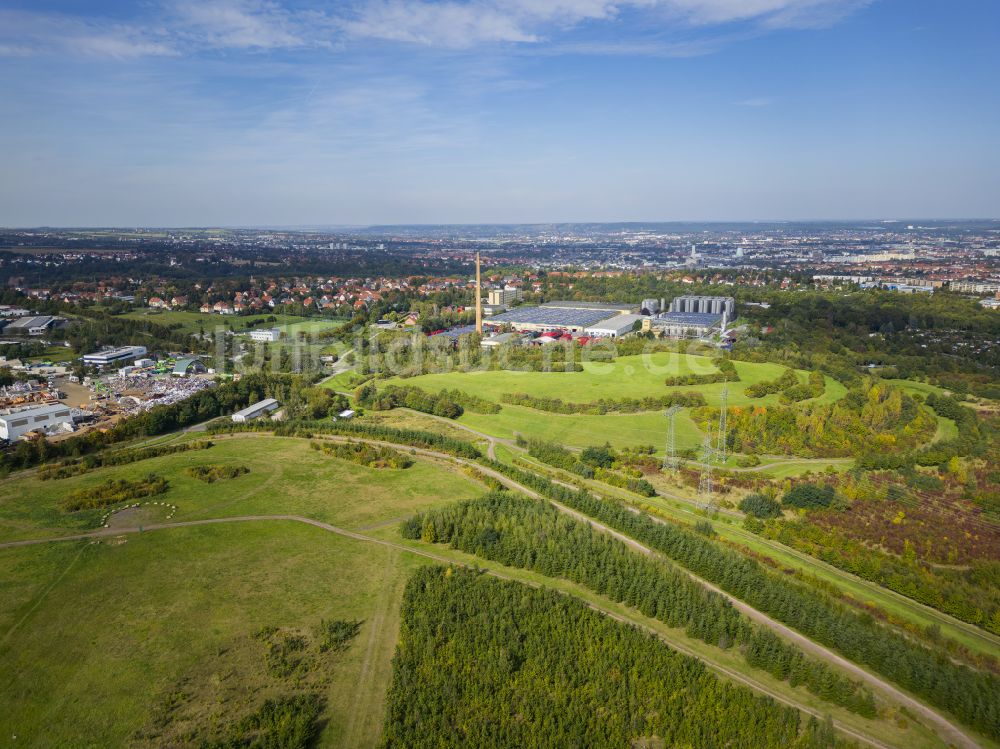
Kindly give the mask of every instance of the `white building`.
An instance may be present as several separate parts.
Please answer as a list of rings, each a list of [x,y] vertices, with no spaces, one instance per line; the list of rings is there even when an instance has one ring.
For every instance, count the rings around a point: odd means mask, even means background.
[[[279,402],[271,397],[249,406],[233,414],[231,418],[233,422],[239,423],[243,423],[265,415],[274,411],[279,407]]]
[[[277,328],[251,330],[249,336],[253,341],[262,342],[276,342],[280,340],[281,334],[280,330]]]
[[[521,299],[523,295],[520,289],[512,287],[507,287],[503,289],[492,289],[488,291],[488,304],[495,306],[504,306],[513,302]]]
[[[42,430],[47,432],[72,430],[73,423],[70,408],[61,404],[54,404],[27,408],[19,410],[8,409],[0,414],[0,439],[15,441],[28,432]]]
[[[586,328],[584,331],[587,335],[594,337],[599,337],[618,338],[631,332],[636,328],[636,323],[648,318],[644,316],[635,314],[623,314],[604,320]]]
[[[117,363],[126,360],[134,360],[147,354],[147,350],[145,346],[126,346],[124,347],[107,349],[97,352],[86,354],[83,358],[84,364],[102,367]]]

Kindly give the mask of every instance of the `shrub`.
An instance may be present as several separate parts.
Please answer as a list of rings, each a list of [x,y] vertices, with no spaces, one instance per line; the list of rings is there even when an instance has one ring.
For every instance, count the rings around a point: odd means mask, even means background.
[[[242,465],[230,466],[219,464],[206,464],[208,465],[191,466],[186,469],[187,475],[198,479],[206,483],[213,483],[219,480],[232,479],[250,472],[250,468]]]
[[[352,621],[340,620],[327,621],[322,619],[316,631],[320,652],[340,652],[346,650],[359,632],[363,622],[359,620]]]
[[[748,495],[739,503],[739,509],[746,514],[763,519],[780,517],[782,513],[780,503],[775,500],[758,493]]]
[[[789,506],[807,509],[816,509],[829,507],[834,500],[835,494],[833,487],[829,486],[820,486],[807,483],[798,485],[786,492],[782,499],[782,504]]]
[[[350,441],[342,444],[336,443],[322,443],[312,442],[311,447],[315,450],[370,468],[406,469],[413,465],[413,460],[407,456],[391,448],[380,446],[371,445],[367,443]]]
[[[156,495],[166,492],[169,487],[168,482],[163,478],[154,474],[149,474],[145,478],[135,481],[124,479],[110,479],[97,486],[90,489],[81,489],[69,494],[63,504],[64,509],[71,512],[87,509],[97,509],[139,498]]]

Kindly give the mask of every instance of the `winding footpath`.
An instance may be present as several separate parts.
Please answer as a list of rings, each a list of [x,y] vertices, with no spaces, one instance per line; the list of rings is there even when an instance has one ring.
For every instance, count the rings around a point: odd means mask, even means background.
[[[938,727],[948,742],[969,749],[981,749],[980,745],[949,719],[890,683],[743,602],[680,566],[675,565],[703,586],[730,601],[732,605],[748,617],[801,647],[805,651],[838,667],[877,689]],[[454,560],[433,553],[369,536],[298,515],[278,514],[223,517],[145,525],[141,528],[104,528],[89,532],[62,536],[0,543],[0,549],[26,546],[63,541],[98,539],[128,534],[174,528],[254,521],[289,521],[303,523],[353,539],[399,549],[445,564],[455,564]],[[640,542],[586,515],[554,501],[492,469],[470,460],[427,449],[410,447],[411,453],[472,468],[500,482],[509,488],[535,499],[548,502],[561,512],[621,541],[638,552],[674,563]],[[340,442],[359,441],[399,449],[398,443],[355,437],[341,437],[324,435],[324,439]],[[885,745],[838,724],[840,730],[881,748]],[[814,711],[799,705],[794,706],[814,716]],[[606,614],[621,618],[602,608],[594,607]],[[729,673],[747,684],[749,679]],[[761,689],[773,697],[788,702],[765,689]],[[213,439],[233,439],[220,435],[215,435]],[[514,579],[504,575],[497,576]]]
[[[420,556],[441,564],[470,566],[463,562],[427,551],[370,536],[299,515],[282,514],[278,515],[249,515],[154,524],[141,527],[104,528],[90,532],[65,536],[0,543],[0,549],[35,545],[61,541],[90,540],[171,529],[223,524],[278,521],[303,523],[351,539],[379,545],[402,552]],[[617,621],[644,629],[656,635],[670,647],[705,664],[709,668],[725,676],[788,706],[799,710],[818,719],[825,718],[821,712],[783,697],[751,678],[726,667],[706,661],[694,652],[652,628],[591,601],[585,601],[587,606]],[[871,738],[835,720],[835,727],[842,733],[879,749],[898,749],[892,746]],[[536,588],[542,586],[536,582],[513,575],[509,575],[494,569],[488,569],[487,573],[501,579],[519,582]]]

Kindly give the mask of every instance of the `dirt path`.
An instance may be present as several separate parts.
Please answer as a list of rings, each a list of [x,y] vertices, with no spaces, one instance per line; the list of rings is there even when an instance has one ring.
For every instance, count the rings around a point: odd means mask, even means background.
[[[2,543],[0,549],[34,545],[55,542],[106,538],[169,529],[232,523],[278,521],[304,523],[352,539],[387,547],[387,551],[414,554],[442,564],[468,566],[466,563],[430,552],[358,533],[305,517],[293,515],[252,515],[163,523],[137,528],[101,529],[91,532],[53,538],[26,540]],[[623,623],[638,627],[655,635],[668,646],[686,655],[697,659],[711,669],[777,701],[820,719],[826,717],[822,713],[786,698],[751,678],[723,666],[707,661],[696,653],[636,619],[624,616],[596,603],[587,601],[586,605],[592,609]],[[869,737],[835,720],[836,729],[843,733],[879,749],[896,749],[891,746]],[[542,586],[534,581],[522,579],[517,574],[508,574],[495,570],[486,570],[488,574],[506,580],[515,581],[537,588]],[[346,732],[348,736],[358,732],[357,720],[353,718]],[[371,666],[367,650],[362,673]],[[373,630],[382,626],[381,613],[377,622],[372,622]]]
[[[897,702],[914,711],[941,729],[948,741],[968,749],[980,749],[979,745],[955,724],[928,706],[881,678],[734,597],[707,581],[684,569],[691,578],[730,601],[742,613],[800,646],[803,650],[839,667],[893,698]],[[660,557],[658,553],[641,543],[573,509],[547,498],[500,473],[473,461],[421,448],[411,448],[415,453],[470,466],[496,479],[509,488],[533,498],[549,502],[560,511],[610,535],[643,554]],[[452,561],[429,552],[413,549],[344,529],[316,520],[294,515],[250,515],[155,524],[145,527],[144,531],[222,523],[270,520],[287,520],[304,523],[354,539],[405,550],[449,565]],[[92,532],[52,538],[8,542],[0,544],[0,549],[59,541],[109,537],[134,531],[127,529],[100,529]],[[391,447],[399,447],[395,443],[351,437],[356,441],[363,441]],[[347,437],[325,436],[333,441],[347,441]]]
[[[363,737],[368,736],[374,738],[378,736],[384,713],[385,692],[378,694],[378,681],[372,677],[379,661],[390,662],[398,638],[399,618],[398,602],[402,600],[405,576],[393,583],[392,572],[401,552],[394,548],[386,548],[378,603],[371,617],[365,625],[368,630],[364,656],[355,689],[353,705],[343,739],[343,746],[359,747],[364,745]],[[390,642],[394,644],[387,653],[379,652],[379,643]],[[393,629],[391,638],[386,636],[389,629]]]
[[[895,591],[862,578],[779,542],[743,531],[730,525],[728,529],[736,535],[772,549],[776,552],[792,557],[808,567],[815,567],[835,577],[839,578],[877,594],[891,598],[899,603],[947,626],[956,628],[994,648],[1000,647],[1000,637],[924,604]],[[696,500],[656,488],[657,496],[684,504],[679,510],[691,514],[700,508]],[[581,487],[559,479],[565,472],[549,466],[532,467],[532,469],[545,475],[555,483],[575,490]],[[622,496],[628,490],[606,487],[608,494],[628,502],[642,502],[642,498],[637,495],[630,499]],[[717,513],[739,519],[744,515],[735,511],[718,508]],[[668,521],[632,507],[636,513],[645,515],[655,522],[663,523]],[[591,482],[585,488],[596,496],[600,496],[600,490],[593,487]]]

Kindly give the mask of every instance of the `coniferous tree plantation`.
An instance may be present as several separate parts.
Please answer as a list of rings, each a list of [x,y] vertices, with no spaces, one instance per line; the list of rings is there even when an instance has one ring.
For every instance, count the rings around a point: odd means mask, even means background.
[[[583,490],[573,490],[517,468],[494,462],[491,466],[550,497],[644,543],[732,595],[849,658],[870,668],[992,737],[1000,737],[1000,681],[993,673],[972,669],[876,622],[872,617],[852,611],[834,601],[828,594],[768,571],[761,563],[680,526],[656,521],[643,514],[632,512],[618,501],[597,498]]]
[[[822,664],[809,659],[797,648],[753,625],[727,601],[706,589],[674,566],[637,554],[620,541],[594,530],[590,525],[561,514],[548,503],[505,492],[494,492],[486,496],[413,517],[401,527],[405,537],[441,543],[510,566],[532,569],[546,575],[570,579],[675,627],[685,627],[689,635],[721,648],[741,647],[747,662],[793,684],[802,683],[819,697],[870,718],[876,714],[872,693]]]
[[[381,748],[505,747],[628,746],[696,747],[703,749],[814,749],[849,746],[836,738],[828,725],[814,720],[804,721],[799,713],[738,685],[721,681],[695,660],[672,651],[652,636],[596,613],[577,599],[463,569],[428,567],[417,572],[408,583],[402,605],[402,624],[382,737]]]

